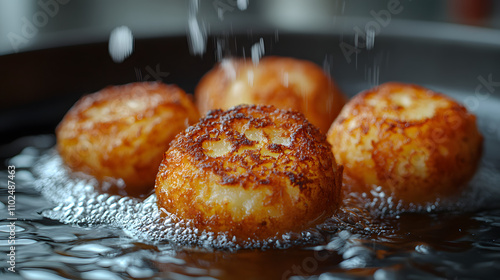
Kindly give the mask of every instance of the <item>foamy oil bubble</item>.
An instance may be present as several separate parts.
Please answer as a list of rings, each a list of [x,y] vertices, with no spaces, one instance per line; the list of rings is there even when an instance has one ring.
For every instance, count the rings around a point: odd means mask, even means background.
[[[500,179],[500,173],[491,166],[482,165],[466,192],[457,199],[448,201],[438,200],[425,205],[405,207],[390,196],[382,192],[382,188],[375,186],[370,194],[344,193],[343,205],[335,215],[316,227],[300,232],[292,232],[264,240],[242,239],[222,233],[201,231],[170,213],[158,210],[155,194],[143,199],[96,192],[97,180],[71,176],[71,172],[67,169],[56,151],[52,150],[40,158],[33,169],[37,189],[56,206],[43,211],[42,216],[69,224],[84,226],[105,226],[119,228],[130,238],[143,241],[168,242],[184,248],[225,249],[233,250],[258,248],[262,249],[275,248],[283,249],[295,246],[309,246],[336,242],[348,233],[352,238],[361,236],[373,238],[388,238],[398,234],[397,223],[400,214],[409,212],[430,213],[442,211],[469,211],[498,206],[499,189],[494,187]],[[332,244],[330,249],[338,245]],[[346,267],[353,264],[346,263]]]
[[[343,187],[344,191],[345,209],[350,209],[363,208],[372,217],[384,218],[385,217],[396,217],[403,213],[432,213],[448,211],[469,212],[485,209],[491,209],[500,207],[500,188],[498,188],[498,182],[500,182],[500,172],[492,165],[484,161],[470,182],[465,186],[464,191],[457,195],[446,198],[438,198],[433,201],[418,205],[411,203],[408,205],[388,194],[384,192],[382,187],[373,185],[369,193],[357,193],[349,191],[349,186],[345,185]]]
[[[205,248],[230,249],[257,248],[288,248],[292,246],[303,246],[325,242],[325,238],[318,228],[312,228],[301,232],[285,234],[264,240],[242,239],[222,233],[217,233],[198,230],[189,223],[164,210],[159,212],[156,201],[156,196],[153,194],[143,200],[135,198],[96,192],[97,181],[91,178],[87,179],[80,176],[74,176],[64,164],[57,152],[53,150],[41,157],[33,170],[36,179],[35,185],[41,194],[57,206],[42,211],[42,216],[68,224],[73,224],[83,226],[108,226],[122,229],[125,234],[134,239],[157,242],[168,241],[180,246],[195,246]],[[336,221],[329,221],[330,225]]]

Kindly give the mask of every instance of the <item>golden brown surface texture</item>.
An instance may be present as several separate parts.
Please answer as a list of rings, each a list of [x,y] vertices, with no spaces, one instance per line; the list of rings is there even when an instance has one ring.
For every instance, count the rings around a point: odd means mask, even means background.
[[[278,57],[264,57],[255,65],[252,60],[238,59],[225,59],[203,77],[195,90],[196,102],[202,116],[212,109],[226,109],[241,104],[258,104],[273,105],[282,109],[293,109],[303,113],[310,122],[318,127],[325,134],[345,103],[345,98],[333,80],[324,73],[322,69],[312,62],[290,58]]]
[[[465,108],[450,98],[419,86],[399,83],[387,83],[361,93],[354,97],[344,108],[330,129],[327,136],[338,164],[344,165],[344,183],[348,191],[369,193],[373,186],[382,186],[383,192],[406,205],[420,205],[440,199],[445,199],[460,193],[464,186],[473,175],[479,163],[482,147],[482,138],[476,126],[476,117],[468,112]]]
[[[150,83],[145,82],[116,86],[111,86],[93,94],[82,97],[70,110],[56,129],[58,151],[66,164],[75,171],[80,171],[93,176],[100,180],[104,180],[109,177],[124,180],[126,193],[134,195],[148,192],[153,189],[156,174],[164,152],[175,135],[191,124],[197,121],[199,117],[196,107],[187,94],[178,87],[155,82]]]
[[[191,222],[197,229],[218,232],[226,232],[239,238],[252,238],[263,239],[287,232],[304,230],[334,214],[340,202],[342,168],[337,166],[325,137],[298,112],[279,110],[272,106],[241,105],[227,111],[217,110],[212,111],[199,122],[177,136],[166,153],[160,167],[155,186],[159,207],[175,215],[179,218]]]

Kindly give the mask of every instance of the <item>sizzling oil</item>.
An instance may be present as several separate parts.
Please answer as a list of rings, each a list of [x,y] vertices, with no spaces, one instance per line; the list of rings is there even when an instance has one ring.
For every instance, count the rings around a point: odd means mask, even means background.
[[[418,278],[490,278],[500,273],[500,209],[498,202],[500,195],[496,189],[500,172],[486,162],[482,165],[468,192],[456,203],[448,205],[438,202],[405,214],[381,194],[375,202],[356,196],[346,197],[346,203],[337,217],[313,229],[261,242],[249,241],[240,246],[223,235],[196,232],[184,223],[174,223],[170,220],[160,218],[153,195],[144,200],[98,193],[94,189],[95,182],[71,179],[57,155],[37,148],[28,148],[11,160],[18,168],[17,213],[18,220],[16,237],[18,241],[17,269],[19,274],[13,274],[4,268],[2,279],[54,279],[121,279],[154,278],[187,279],[206,276],[218,279],[276,279],[294,277],[301,279],[313,276],[320,279],[355,278],[393,279],[411,276]],[[0,234],[1,241],[8,235],[6,216],[6,195],[2,195]],[[8,248],[3,240],[0,247],[4,256]],[[7,172],[1,172],[1,180],[6,181]],[[6,194],[6,188],[2,185],[2,194]]]

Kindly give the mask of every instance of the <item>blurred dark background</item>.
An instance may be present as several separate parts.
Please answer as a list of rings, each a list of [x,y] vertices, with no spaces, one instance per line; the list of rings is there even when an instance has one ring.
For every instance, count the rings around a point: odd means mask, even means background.
[[[334,29],[338,32],[348,32],[350,22],[373,17],[372,14],[398,3],[403,11],[391,15],[393,20],[416,21],[463,24],[493,28],[500,28],[500,2],[491,0],[421,0],[417,1],[405,0],[276,0],[205,0],[197,1],[175,0],[151,0],[147,1],[127,0],[110,0],[106,1],[92,0],[54,0],[22,1],[0,0],[0,54],[5,54],[33,49],[99,41],[105,40],[113,28],[122,25],[128,26],[138,38],[185,34],[187,30],[189,8],[198,3],[198,18],[202,19],[211,32],[215,32],[245,26],[247,30],[258,28],[278,29],[282,31],[317,30]],[[16,47],[7,35],[14,33],[22,36],[28,20],[37,30],[36,35]]]

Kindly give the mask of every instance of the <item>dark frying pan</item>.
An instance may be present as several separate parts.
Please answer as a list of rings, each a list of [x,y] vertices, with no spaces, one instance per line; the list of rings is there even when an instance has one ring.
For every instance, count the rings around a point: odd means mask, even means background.
[[[260,38],[264,38],[266,54],[288,56],[310,60],[327,68],[343,90],[350,96],[373,85],[389,81],[399,81],[420,84],[455,97],[478,115],[480,128],[486,139],[483,162],[496,177],[500,172],[500,43],[490,38],[480,39],[477,32],[499,35],[494,31],[479,29],[460,29],[453,36],[449,26],[440,31],[414,26],[413,34],[404,34],[395,26],[376,37],[373,49],[358,48],[357,54],[346,56],[341,47],[343,42],[354,47],[355,37],[331,32],[319,32],[314,34],[292,33],[266,33],[208,37],[207,52],[201,57],[190,55],[186,36],[136,39],[134,53],[121,64],[114,63],[108,53],[107,42],[39,50],[0,56],[2,71],[0,91],[2,97],[0,119],[1,142],[0,153],[5,170],[6,159],[18,154],[27,146],[47,148],[54,144],[53,138],[28,136],[52,134],[63,115],[82,94],[96,91],[108,85],[160,79],[167,83],[174,83],[192,93],[196,83],[216,63],[215,39],[226,40],[229,54],[240,55]],[[124,235],[118,229],[76,227],[41,218],[39,212],[51,206],[27,184],[18,186],[17,207],[23,230],[16,235],[28,244],[17,246],[17,267],[22,277],[29,278],[58,276],[73,279],[91,279],[100,277],[144,278],[183,278],[205,276],[227,279],[252,279],[321,276],[325,279],[373,277],[377,279],[409,278],[494,278],[499,275],[500,213],[498,206],[471,213],[455,213],[407,214],[396,217],[387,217],[387,221],[398,223],[396,235],[363,237],[347,236],[342,240],[353,243],[339,250],[315,251],[310,248],[293,248],[284,250],[216,252],[177,249],[170,256],[160,255],[168,245],[119,238]],[[75,252],[70,248],[96,242],[101,245],[92,249]],[[6,212],[0,207],[2,226],[6,223]],[[2,183],[2,202],[6,204],[6,191]],[[13,279],[18,279],[4,268],[3,273]],[[8,247],[0,247],[5,257]],[[231,49],[234,42],[238,42],[238,47]],[[122,263],[109,261],[121,259]]]

